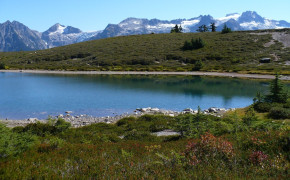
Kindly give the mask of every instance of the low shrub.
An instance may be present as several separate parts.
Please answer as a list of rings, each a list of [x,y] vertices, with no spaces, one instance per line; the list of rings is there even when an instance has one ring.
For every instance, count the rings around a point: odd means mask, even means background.
[[[0,124],[0,159],[6,157],[19,155],[21,153],[29,149],[37,143],[38,141],[37,137],[29,133],[21,133],[21,134],[14,132],[10,129],[6,127],[2,124]]]
[[[253,122],[258,120],[258,117],[257,117],[253,107],[250,107],[246,112],[245,116],[242,118],[243,122],[247,125],[249,125]]]
[[[194,39],[192,37],[191,41],[185,41],[183,46],[182,49],[185,50],[191,50],[203,48],[205,45],[204,41],[200,38]]]
[[[289,168],[289,151],[290,147],[289,130],[289,124],[278,121],[260,119],[252,121],[251,118],[256,117],[250,109],[247,115],[251,121],[244,121],[237,113],[220,118],[215,116],[200,114],[195,115],[189,114],[184,114],[177,117],[159,116],[147,116],[135,118],[125,118],[114,124],[99,123],[77,128],[69,128],[58,134],[56,126],[66,124],[62,121],[52,121],[46,126],[40,125],[32,126],[25,133],[23,128],[16,128],[10,129],[0,125],[0,179],[32,179],[50,178],[59,179],[69,179],[73,178],[80,179],[120,178],[127,179],[139,177],[150,179],[239,179],[267,179],[272,178],[287,179]],[[178,136],[158,137],[150,133],[154,130],[165,128],[173,129],[171,122],[182,123],[175,126],[184,130],[185,137]],[[37,138],[29,132],[38,128],[46,136]],[[55,127],[56,135],[51,135],[49,127]],[[283,105],[273,104],[281,109]],[[34,136],[38,141],[32,141]],[[188,139],[188,137],[195,137],[195,139]],[[41,144],[35,144],[41,140]]]
[[[70,129],[71,124],[68,122],[67,122],[63,119],[58,119],[56,123],[55,124],[56,132],[61,132],[66,131],[69,127]]]
[[[124,130],[128,132],[134,130],[134,129],[139,131],[154,132],[161,131],[165,129],[168,129],[170,125],[173,121],[173,118],[168,116],[160,115],[145,115],[138,118],[132,117],[123,118],[115,124]]]
[[[254,107],[255,110],[262,113],[265,112],[269,112],[272,107],[271,103],[265,102],[258,102],[260,103],[255,103],[253,107]]]
[[[198,71],[202,69],[203,68],[203,64],[201,60],[199,60],[194,63],[194,67],[191,69],[194,71]]]
[[[4,69],[8,69],[10,68],[3,63],[0,63],[0,71],[2,69],[6,70]]]
[[[196,165],[200,163],[209,164],[211,161],[220,160],[227,162],[231,161],[235,155],[234,150],[232,144],[228,141],[224,139],[215,137],[211,134],[207,133],[206,134],[201,136],[201,138],[197,141],[193,141],[189,142],[186,148],[185,152],[185,156],[187,159],[190,165]]]
[[[43,142],[45,143],[40,144],[37,149],[39,153],[47,153],[63,146],[64,144],[64,140],[57,137],[49,137],[48,139]]]
[[[158,141],[158,137],[150,134],[149,132],[144,132],[135,130],[131,130],[133,131],[127,132],[124,136],[124,140],[133,140],[144,141],[151,142]]]
[[[52,125],[42,123],[38,122],[36,123],[29,124],[23,128],[23,132],[29,132],[35,135],[43,137],[50,134],[54,134],[56,132],[56,128]]]
[[[223,34],[230,33],[232,32],[231,28],[227,27],[226,23],[223,28],[221,33]]]
[[[283,108],[290,108],[290,100],[288,100],[284,105],[283,103]]]
[[[250,162],[254,165],[261,165],[265,163],[268,159],[268,155],[264,153],[261,151],[255,151],[251,153],[249,158]]]
[[[19,126],[12,128],[12,131],[16,133],[22,133],[24,131],[24,127],[22,126]]]
[[[62,133],[56,135],[63,139],[67,142],[70,143],[92,144],[97,144],[103,142],[117,142],[121,140],[118,136],[120,136],[124,134],[123,129],[122,127],[119,127],[114,124],[98,123],[78,128],[70,128]]]
[[[230,133],[234,131],[234,126],[233,124],[222,121],[217,121],[214,123],[214,127],[211,131],[211,133],[213,133],[215,135],[222,135],[228,133]]]
[[[290,109],[288,108],[275,107],[271,108],[269,113],[269,117],[276,119],[290,119]]]
[[[180,115],[175,118],[175,123],[172,128],[181,133],[181,136],[186,137],[196,138],[203,134],[207,132],[209,132],[215,135],[222,135],[226,133],[230,133],[234,131],[243,131],[244,125],[243,127],[242,122],[232,122],[234,121],[227,119],[229,118],[221,118],[209,115],[199,114],[194,115],[190,114],[183,114],[185,115]]]
[[[43,136],[50,135],[54,135],[58,133],[66,131],[71,125],[70,123],[62,119],[55,120],[49,119],[48,123],[41,123],[39,122],[27,125],[27,126],[22,129],[22,132],[29,132],[38,136],[45,137]],[[22,128],[18,128],[14,130],[16,131],[20,131],[21,129]]]

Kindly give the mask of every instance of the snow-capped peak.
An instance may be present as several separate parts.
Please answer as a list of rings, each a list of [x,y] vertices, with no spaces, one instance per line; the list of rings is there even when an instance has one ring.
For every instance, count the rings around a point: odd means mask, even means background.
[[[244,15],[251,16],[253,18],[257,18],[255,17],[260,16],[254,11],[247,11],[242,14]]]
[[[142,24],[142,19],[134,18],[128,18],[124,20],[120,23],[119,24],[120,27],[131,26],[138,26]]]
[[[214,19],[211,15],[202,15],[189,19],[162,20],[154,19],[127,18],[118,24],[109,24],[103,31],[89,32],[83,32],[79,29],[71,26],[65,26],[58,23],[50,27],[47,31],[41,33],[34,31],[30,31],[36,35],[40,41],[37,48],[33,43],[30,49],[40,49],[49,48],[71,44],[84,41],[119,36],[138,34],[161,33],[169,33],[176,24],[181,26],[183,28],[183,32],[196,32],[199,27],[203,25],[210,26],[211,23],[215,23],[217,31],[221,31],[224,25],[225,24],[234,31],[239,30],[273,29],[286,28],[290,28],[290,22],[274,20],[262,17],[254,11],[247,11],[240,14],[236,13],[228,14],[224,17]],[[29,28],[18,22],[13,22],[7,21],[0,26],[13,26],[13,28],[28,32]],[[7,29],[6,27],[1,29]],[[28,36],[30,37],[31,32]]]
[[[216,21],[218,22],[215,24],[219,25],[224,23],[230,20],[231,19],[238,20],[239,19],[241,15],[237,13],[233,13],[231,14],[227,14],[226,17],[217,18]]]
[[[51,32],[49,33],[50,35],[55,34],[62,34],[64,31],[66,27],[67,26],[62,25],[58,23],[53,26],[47,31]]]

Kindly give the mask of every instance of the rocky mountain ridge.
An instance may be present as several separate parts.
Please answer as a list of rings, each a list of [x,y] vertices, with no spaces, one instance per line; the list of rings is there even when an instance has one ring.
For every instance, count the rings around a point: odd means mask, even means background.
[[[262,17],[254,11],[247,11],[241,14],[235,13],[226,15],[226,17],[219,18],[215,18],[209,15],[203,15],[189,19],[177,19],[169,21],[167,20],[152,19],[128,18],[122,21],[118,24],[108,24],[104,30],[91,32],[83,32],[79,29],[71,26],[65,26],[58,23],[49,28],[47,31],[41,33],[30,29],[26,26],[16,21],[10,22],[10,21],[0,24],[0,51],[22,51],[45,49],[91,40],[100,39],[111,37],[140,34],[159,33],[168,33],[175,24],[181,25],[185,33],[190,32],[196,32],[199,26],[204,24],[207,25],[214,22],[217,26],[217,30],[220,31],[225,24],[233,30],[246,30],[271,29],[290,28],[290,23],[282,20],[280,21],[272,20]]]

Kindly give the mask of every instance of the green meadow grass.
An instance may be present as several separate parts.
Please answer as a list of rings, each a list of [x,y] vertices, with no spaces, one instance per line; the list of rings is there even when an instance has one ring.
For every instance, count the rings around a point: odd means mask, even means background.
[[[276,41],[269,47],[263,46],[272,40],[271,35],[254,35],[253,32],[263,32],[261,31],[240,31],[224,34],[219,32],[193,33],[179,33],[157,34],[137,35],[117,37],[84,42],[76,44],[44,50],[28,52],[4,52],[0,53],[0,61],[11,69],[37,69],[60,70],[101,70],[105,71],[109,70],[114,71],[190,71],[195,70],[195,62],[202,62],[203,67],[199,70],[206,71],[239,72],[246,73],[261,73],[272,74],[279,70],[281,74],[289,74],[289,69],[284,63],[290,59],[290,48],[284,48],[281,42]],[[192,39],[201,38],[205,43],[205,47],[195,50],[182,50],[183,45],[186,40]],[[269,63],[262,64],[258,61],[264,57],[269,57],[273,60]],[[284,31],[290,33],[288,28],[283,30],[267,30],[270,31]],[[275,61],[274,55],[278,56],[280,60]]]
[[[131,117],[123,119],[114,124],[95,124],[79,128],[69,128],[66,123],[60,120],[57,124],[38,124],[10,129],[0,125],[0,179],[157,179],[280,179],[287,179],[289,175],[289,123],[279,120],[256,119],[246,124],[242,121],[243,117],[234,112],[222,118],[206,115],[181,115],[177,117],[170,117],[162,115],[147,115],[137,118]],[[181,121],[187,123],[185,136],[156,137],[150,133],[166,129],[179,129]]]

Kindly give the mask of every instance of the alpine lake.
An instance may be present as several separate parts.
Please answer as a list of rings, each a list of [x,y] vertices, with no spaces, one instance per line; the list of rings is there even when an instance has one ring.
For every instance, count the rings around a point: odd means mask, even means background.
[[[267,92],[270,80],[250,80],[246,79],[194,76],[152,75],[75,75],[20,73],[1,72],[0,75],[0,119],[22,119],[31,118],[46,119],[50,116],[55,116],[66,113],[64,111],[73,111],[72,115],[77,115],[84,114],[98,117],[103,116],[111,116],[126,113],[132,113],[136,108],[151,107],[168,110],[181,111],[186,108],[197,109],[199,105],[201,109],[206,109],[211,107],[226,108],[238,108],[245,107],[253,103],[253,99],[258,91],[263,93]]]

